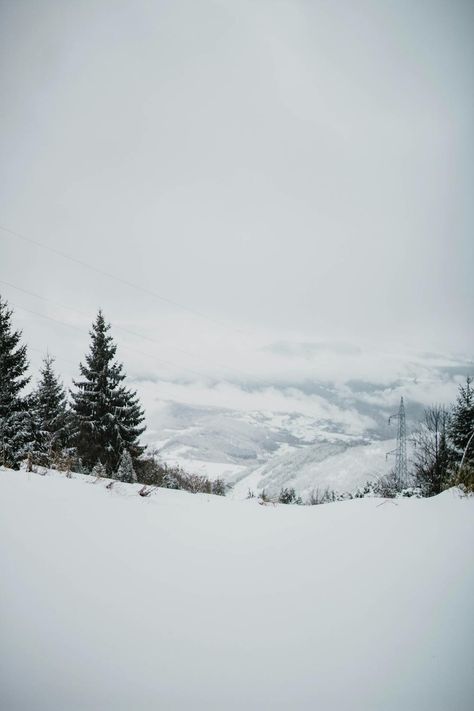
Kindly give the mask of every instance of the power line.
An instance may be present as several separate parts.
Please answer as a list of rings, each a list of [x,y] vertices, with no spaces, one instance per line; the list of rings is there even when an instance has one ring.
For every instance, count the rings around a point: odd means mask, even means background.
[[[209,375],[201,372],[199,372],[185,366],[177,366],[171,362],[163,359],[151,354],[140,351],[129,346],[121,346],[126,350],[133,352],[145,357],[153,358],[153,360],[162,363],[178,370],[185,370],[201,377],[209,378]],[[10,302],[14,307],[40,317],[60,324],[79,331],[82,333],[89,333],[83,328],[32,310],[20,305],[14,303],[10,301]]]
[[[0,225],[0,230],[10,235],[35,245],[67,260],[97,273],[101,275],[147,294],[167,304],[181,309],[201,318],[220,326],[225,326],[225,324],[193,308],[163,296],[148,288],[106,271],[81,259],[75,257],[23,234]]]
[[[60,360],[76,367],[77,363],[74,361],[70,359],[55,355],[54,357],[53,355],[54,361],[59,360]],[[44,357],[44,350],[39,349],[32,346],[28,344],[27,349],[28,353],[31,351],[35,352],[39,354],[43,357]]]
[[[90,318],[90,314],[72,307],[59,304],[48,298],[19,286],[3,279],[0,279],[0,283],[12,288],[23,293],[34,297],[46,302],[67,310],[73,311],[74,312],[89,319]]]
[[[57,303],[53,300],[31,291],[18,286],[6,280],[0,279],[0,283],[4,284],[12,288],[25,294],[29,295],[60,308],[67,310],[85,317],[90,318],[90,314],[72,307]],[[160,346],[163,344],[156,339],[151,337],[115,324],[112,324],[115,329],[138,338],[141,338]],[[248,377],[252,377],[250,373],[246,373],[229,367],[221,363],[216,362],[212,363],[206,359],[206,362],[213,364],[232,373],[242,376]],[[203,357],[177,346],[166,344],[173,349],[198,360],[204,360]]]

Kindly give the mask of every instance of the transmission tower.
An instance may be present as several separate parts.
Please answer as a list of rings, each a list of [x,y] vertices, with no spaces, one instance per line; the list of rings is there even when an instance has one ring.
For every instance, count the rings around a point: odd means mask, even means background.
[[[401,397],[399,410],[397,414],[391,415],[388,420],[389,425],[393,419],[398,419],[397,444],[396,449],[387,454],[395,454],[395,473],[398,481],[401,487],[405,487],[408,485],[407,462],[406,433],[406,420],[404,402],[403,397]]]

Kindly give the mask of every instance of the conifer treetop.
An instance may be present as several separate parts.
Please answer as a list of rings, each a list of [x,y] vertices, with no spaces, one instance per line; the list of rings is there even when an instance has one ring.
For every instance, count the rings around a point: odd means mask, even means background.
[[[121,382],[125,377],[122,372],[122,365],[113,361],[116,354],[117,347],[109,333],[110,329],[110,324],[106,323],[102,311],[99,310],[96,320],[93,324],[89,332],[91,340],[89,353],[85,357],[85,365],[81,363],[79,367],[82,376],[87,379],[91,379],[103,377],[109,374],[116,383]]]
[[[7,390],[10,397],[15,398],[28,383],[31,377],[24,375],[28,366],[27,357],[27,345],[20,345],[20,340],[23,333],[19,330],[14,331],[11,324],[12,310],[8,308],[8,304],[0,297],[0,388],[2,392],[6,394]]]
[[[43,359],[43,364],[40,370],[40,379],[36,388],[30,398],[30,421],[31,437],[30,448],[38,463],[49,467],[53,453],[58,451],[66,445],[68,436],[67,426],[68,426],[66,395],[64,388],[54,370],[54,358],[48,352]]]
[[[20,393],[30,380],[26,373],[28,368],[27,353],[26,345],[21,345],[20,341],[22,334],[19,330],[13,330],[11,320],[13,311],[8,308],[7,302],[0,298],[0,463],[17,469],[24,454],[24,447],[29,438],[26,409],[28,405]]]
[[[116,346],[109,332],[111,326],[106,323],[100,310],[90,332],[91,340],[90,347],[84,362],[80,364],[81,379],[74,382],[75,392],[71,392],[73,421],[75,429],[74,437],[78,454],[89,471],[100,457],[109,474],[113,473],[118,465],[123,450],[128,449],[135,460],[139,457],[144,448],[137,443],[139,437],[145,429],[142,425],[144,414],[140,407],[136,393],[127,389],[123,383],[125,376],[122,365],[115,360]]]

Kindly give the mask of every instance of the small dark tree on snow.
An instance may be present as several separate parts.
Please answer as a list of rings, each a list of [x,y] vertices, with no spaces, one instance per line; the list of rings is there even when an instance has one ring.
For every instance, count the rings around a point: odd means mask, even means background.
[[[124,450],[122,454],[119,466],[114,478],[122,482],[127,483],[133,483],[137,482],[137,476],[134,469],[133,464],[132,458],[128,450]]]
[[[212,482],[211,489],[211,493],[215,495],[224,496],[226,495],[226,485],[223,479],[219,478],[217,478]]]
[[[116,346],[108,332],[110,328],[100,311],[92,327],[90,351],[85,358],[85,365],[80,364],[81,379],[74,382],[76,389],[72,394],[73,441],[78,455],[86,469],[90,471],[99,458],[105,466],[109,475],[116,471],[124,448],[128,451],[135,463],[144,450],[138,441],[145,428],[142,424],[144,416],[135,393],[124,387],[123,383],[125,376],[122,370],[122,365],[115,361]]]
[[[0,465],[18,469],[20,461],[26,453],[25,446],[28,439],[28,430],[26,418],[26,402],[21,396],[21,392],[28,383],[30,378],[26,376],[28,366],[26,346],[20,344],[21,331],[13,331],[11,321],[12,311],[8,309],[7,303],[0,298]]]
[[[298,497],[296,493],[294,488],[285,488],[285,487],[281,489],[278,499],[278,502],[284,504],[301,504],[302,502],[301,497]]]

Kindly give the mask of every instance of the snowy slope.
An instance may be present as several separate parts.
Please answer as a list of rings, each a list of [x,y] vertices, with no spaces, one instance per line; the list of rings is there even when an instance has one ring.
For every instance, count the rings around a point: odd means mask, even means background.
[[[236,476],[232,496],[239,499],[248,494],[248,488],[257,493],[263,490],[271,496],[277,495],[282,487],[292,486],[304,498],[315,489],[323,490],[329,488],[340,493],[353,491],[368,481],[374,480],[387,473],[393,464],[392,460],[387,459],[386,453],[395,447],[395,439],[363,444],[351,444],[343,441],[335,442],[323,442],[291,450],[273,458],[265,464],[251,472]]]
[[[0,675],[1,706],[8,711],[71,711],[232,710],[415,711],[462,711],[471,709],[474,690],[472,663],[474,572],[472,546],[474,531],[474,502],[451,491],[433,499],[390,502],[366,499],[313,507],[263,507],[254,502],[160,490],[148,500],[136,495],[137,486],[122,485],[115,492],[82,477],[67,479],[58,473],[45,476],[0,470],[0,557],[3,581],[0,588],[2,664]]]
[[[162,413],[160,432],[161,438],[152,440],[151,446],[157,447],[161,458],[167,463],[180,465],[188,471],[204,474],[212,478],[222,477],[235,485],[234,497],[245,496],[249,488],[259,491],[264,488],[271,494],[277,493],[282,486],[295,486],[304,497],[314,488],[328,487],[340,491],[352,491],[370,479],[385,474],[392,464],[384,455],[395,446],[393,440],[351,434],[339,429],[335,423],[296,413],[266,412],[254,411],[245,413],[228,409],[198,408],[170,403]]]

